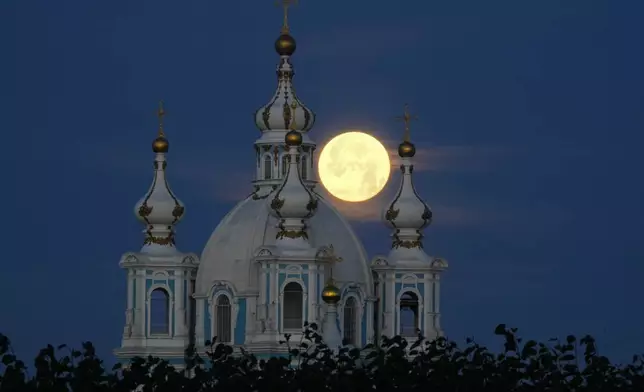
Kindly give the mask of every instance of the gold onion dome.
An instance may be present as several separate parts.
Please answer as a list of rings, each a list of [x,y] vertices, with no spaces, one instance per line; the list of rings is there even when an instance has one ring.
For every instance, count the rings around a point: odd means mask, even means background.
[[[341,294],[339,289],[334,285],[331,280],[323,289],[322,294],[322,298],[325,303],[330,304],[337,304],[341,298]]]
[[[291,56],[295,52],[296,48],[296,42],[294,38],[288,33],[282,33],[275,42],[275,49],[277,53],[281,56]]]

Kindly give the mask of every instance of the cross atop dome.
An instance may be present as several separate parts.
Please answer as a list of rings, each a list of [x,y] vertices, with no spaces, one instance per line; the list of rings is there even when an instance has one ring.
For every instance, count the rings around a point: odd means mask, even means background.
[[[408,104],[404,104],[404,114],[401,116],[395,117],[399,120],[403,120],[405,129],[403,141],[399,146],[398,152],[400,157],[405,157],[410,158],[414,156],[416,151],[415,146],[411,143],[410,138],[410,126],[411,120],[417,120],[418,117],[410,114],[408,108]]]
[[[278,0],[276,3],[277,6],[282,6],[283,8],[284,15],[282,30],[281,29],[282,34],[288,34],[290,30],[289,28],[288,21],[288,13],[290,6],[298,4],[300,2],[297,0]]]
[[[291,6],[297,4],[299,0],[278,0],[277,4],[282,6],[284,10],[284,19],[280,35],[275,42],[275,49],[281,58],[277,70],[278,86],[269,103],[260,108],[255,114],[255,123],[261,132],[274,131],[287,131],[292,128],[291,121],[298,124],[296,131],[307,132],[312,128],[315,118],[314,113],[302,103],[295,93],[293,85],[294,70],[290,59],[296,48],[296,41],[290,33],[290,27],[288,23],[288,11]],[[298,105],[296,109],[291,108],[293,101]]]

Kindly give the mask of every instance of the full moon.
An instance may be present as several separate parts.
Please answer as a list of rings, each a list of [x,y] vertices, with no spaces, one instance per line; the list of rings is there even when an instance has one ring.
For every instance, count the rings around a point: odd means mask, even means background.
[[[318,163],[318,172],[322,183],[327,191],[339,199],[351,202],[358,202],[367,200],[378,194],[386,185],[390,172],[390,162],[389,155],[382,143],[374,137],[362,132],[352,131],[335,136],[322,150]]]

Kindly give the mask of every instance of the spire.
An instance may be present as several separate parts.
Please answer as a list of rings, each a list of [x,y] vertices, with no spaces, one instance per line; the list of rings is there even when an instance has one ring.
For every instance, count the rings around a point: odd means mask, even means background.
[[[333,265],[337,262],[341,262],[342,258],[335,255],[332,245],[331,247],[333,253],[330,257],[329,264],[329,277],[326,284],[321,293],[322,300],[327,304],[326,312],[322,326],[322,338],[324,343],[332,350],[337,350],[342,344],[342,338],[337,321],[338,317],[337,310],[337,305],[341,298],[341,291],[335,284],[333,277]]]
[[[283,0],[275,2],[277,6],[281,5],[283,9],[284,14],[283,15],[283,24],[281,32],[283,34],[289,34],[290,30],[288,23],[288,15],[289,7],[292,5],[296,5],[298,2],[298,0]]]
[[[280,61],[277,70],[278,85],[272,99],[255,113],[256,126],[263,132],[275,130],[280,130],[284,131],[292,128],[291,122],[295,121],[299,124],[296,130],[300,132],[308,132],[313,126],[315,119],[315,114],[301,102],[295,93],[292,80],[294,76],[294,70],[290,58],[296,49],[296,42],[290,33],[290,28],[288,22],[288,11],[292,5],[297,4],[297,0],[279,0],[284,10],[284,20],[280,35],[275,43],[275,48],[280,57]],[[292,110],[292,103],[297,103],[297,108]]]
[[[402,176],[400,187],[394,199],[388,206],[384,214],[384,220],[394,231],[393,235],[392,250],[422,250],[422,230],[430,224],[432,219],[432,212],[428,206],[417,193],[413,184],[412,175],[414,167],[411,160],[417,151],[410,139],[410,120],[417,118],[409,114],[407,104],[403,116],[399,117],[405,123],[405,131],[403,142],[399,145],[398,152],[401,159],[401,164],[400,168]]]
[[[289,149],[287,158],[288,166],[286,175],[281,185],[275,192],[269,206],[271,215],[279,220],[277,239],[295,246],[308,246],[308,238],[306,221],[315,214],[317,207],[317,199],[309,189],[303,183],[300,172],[300,157],[299,150],[302,143],[302,135],[297,130],[297,123],[293,120],[290,131],[285,135],[285,142]],[[296,105],[293,101],[291,109],[296,110]]]
[[[159,120],[159,126],[157,138],[153,141],[152,148],[155,154],[154,165],[154,175],[152,185],[146,194],[135,206],[135,213],[138,219],[145,224],[145,238],[142,252],[157,253],[175,252],[174,243],[174,225],[184,216],[184,206],[171,191],[166,178],[166,170],[167,165],[166,156],[169,146],[163,127],[163,119],[166,114],[161,101],[157,113]]]
[[[166,139],[163,127],[163,122],[165,114],[164,106],[162,101],[160,101],[158,110],[157,114],[159,121],[159,125],[158,134],[157,138],[153,142],[153,152],[158,153],[167,153],[169,148],[169,144],[167,139]]]

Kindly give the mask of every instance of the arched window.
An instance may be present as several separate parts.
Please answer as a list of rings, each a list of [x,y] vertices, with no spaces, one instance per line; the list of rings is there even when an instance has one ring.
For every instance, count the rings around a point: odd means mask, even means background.
[[[272,177],[272,160],[270,155],[266,155],[264,159],[264,179],[271,179]]]
[[[301,166],[302,164],[301,171],[301,175],[302,179],[307,179],[308,175],[308,160],[306,156],[302,156],[301,161]]]
[[[225,295],[219,295],[216,300],[215,319],[215,327],[216,325],[215,334],[219,343],[232,343],[231,318],[231,306],[229,297]]]
[[[284,177],[286,175],[289,163],[287,157],[286,153],[285,155],[282,156],[282,168],[281,173],[282,171],[282,177]]]
[[[357,338],[357,330],[358,318],[357,305],[356,301],[354,297],[348,297],[345,303],[344,309],[343,320],[343,335],[343,339],[349,344],[356,346],[358,345]]]
[[[400,299],[400,335],[405,336],[417,336],[417,328],[419,328],[419,303],[417,295],[412,292],[405,292]]]
[[[150,333],[154,335],[168,335],[170,332],[170,300],[168,292],[162,288],[157,288],[152,291],[150,301]]]
[[[284,287],[283,304],[283,325],[285,330],[301,330],[303,326],[303,289],[297,282],[290,282]]]

